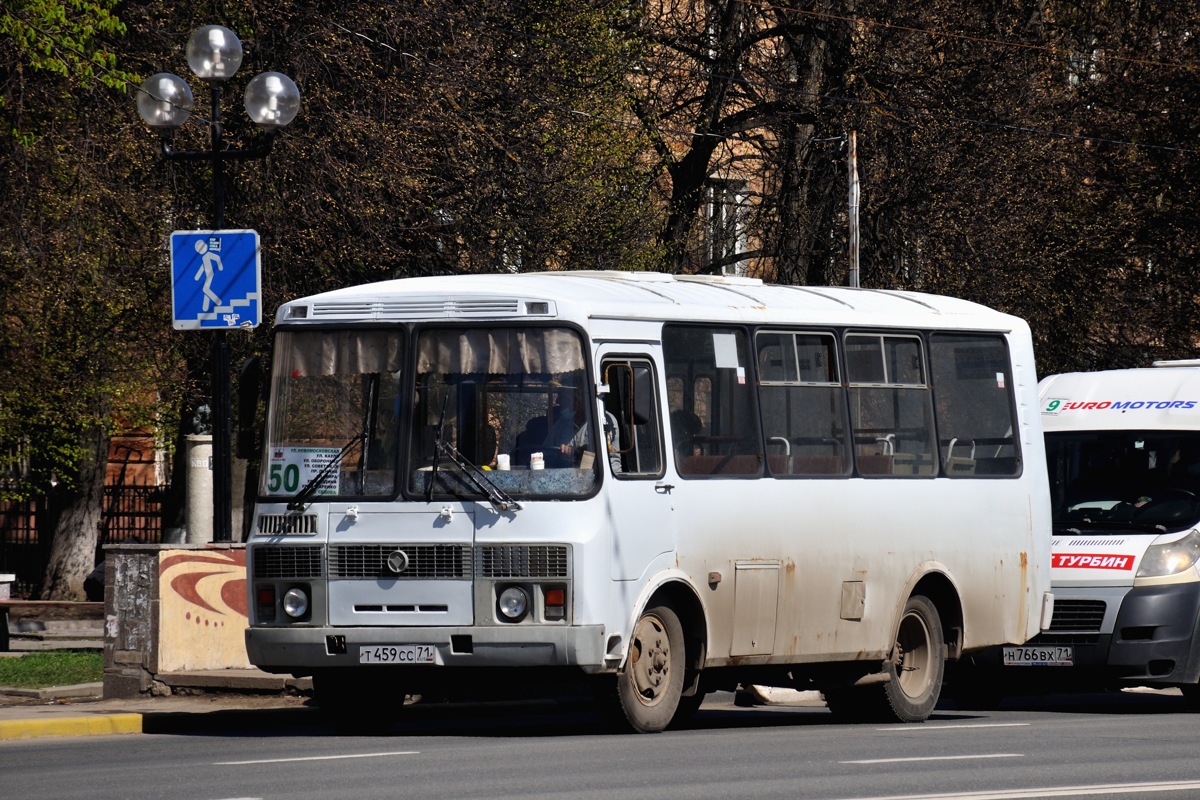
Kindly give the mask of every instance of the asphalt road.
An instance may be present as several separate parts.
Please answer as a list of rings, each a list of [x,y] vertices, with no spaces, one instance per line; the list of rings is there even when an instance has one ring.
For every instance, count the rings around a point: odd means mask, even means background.
[[[1123,694],[1009,701],[997,712],[938,711],[928,723],[913,725],[839,725],[823,707],[734,707],[727,694],[705,704],[690,730],[648,736],[597,734],[597,718],[584,706],[524,705],[410,708],[387,736],[337,736],[313,714],[291,715],[287,727],[239,716],[194,732],[0,742],[0,796],[93,800],[116,798],[245,799],[372,798],[569,800],[612,797],[654,800],[661,798],[797,798],[917,800],[928,799],[1012,800],[1043,797],[1200,798],[1200,771],[1196,767],[1200,714],[1186,710],[1177,696]]]

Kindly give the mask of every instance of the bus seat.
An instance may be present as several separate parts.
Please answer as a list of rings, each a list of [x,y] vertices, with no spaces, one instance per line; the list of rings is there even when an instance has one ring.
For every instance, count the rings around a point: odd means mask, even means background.
[[[975,474],[976,466],[976,459],[960,456],[952,456],[946,459],[945,468],[946,474],[950,476],[967,476]]]
[[[791,456],[785,468],[777,459],[784,458],[779,456],[769,456],[769,462],[773,473],[778,474],[807,475],[842,475],[846,472],[844,459],[839,455],[810,455],[808,456]]]
[[[694,455],[685,457],[679,461],[679,471],[681,475],[710,475],[714,474],[733,475],[753,475],[758,473],[760,460],[757,455]]]
[[[769,469],[772,474],[781,475],[785,475],[792,474],[792,460],[791,456],[785,455],[768,455],[767,460]]]
[[[893,456],[892,475],[934,475],[934,466],[932,458],[926,455],[914,453],[895,453]]]
[[[889,475],[893,474],[893,467],[892,462],[893,456],[881,454],[862,454],[857,457],[858,470],[860,474],[869,475]]]

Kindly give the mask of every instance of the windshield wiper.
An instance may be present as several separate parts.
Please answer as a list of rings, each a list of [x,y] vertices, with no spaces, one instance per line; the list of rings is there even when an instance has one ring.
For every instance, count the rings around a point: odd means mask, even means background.
[[[439,471],[441,450],[439,445],[443,442],[446,412],[449,396],[449,387],[447,387],[444,396],[435,437],[435,444],[431,472],[426,489],[425,498],[426,502],[431,502],[435,483]]]
[[[455,446],[439,438],[435,442],[436,451],[443,453],[462,470],[462,474],[470,480],[480,492],[484,494],[495,510],[500,512],[521,510],[522,506],[510,496],[493,483],[484,471],[460,453]]]
[[[299,491],[287,505],[287,509],[291,511],[304,511],[305,503],[316,491],[334,470],[338,468],[349,451],[356,443],[365,442],[367,435],[367,429],[365,428],[347,442],[336,455],[319,470]]]

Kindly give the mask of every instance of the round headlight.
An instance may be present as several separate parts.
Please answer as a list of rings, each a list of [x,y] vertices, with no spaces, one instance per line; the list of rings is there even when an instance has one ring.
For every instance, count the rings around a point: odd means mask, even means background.
[[[282,605],[285,612],[289,617],[296,618],[302,617],[308,612],[309,604],[309,599],[306,591],[300,588],[295,587],[288,589],[283,598]]]
[[[528,610],[529,604],[529,597],[525,590],[519,587],[513,586],[505,589],[499,596],[498,607],[500,614],[505,618],[511,621],[518,621],[524,617]]]

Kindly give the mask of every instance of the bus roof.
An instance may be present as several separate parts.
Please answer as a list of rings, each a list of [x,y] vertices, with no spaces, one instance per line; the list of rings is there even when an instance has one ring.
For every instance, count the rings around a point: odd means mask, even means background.
[[[839,287],[768,285],[757,279],[719,276],[687,276],[648,272],[594,271],[559,271],[551,272],[405,278],[345,288],[291,301],[278,308],[276,323],[300,320],[355,322],[451,319],[459,321],[527,318],[531,321],[550,319],[700,320],[730,322],[842,324],[852,319],[859,324],[1001,331],[1027,328],[1020,319],[962,299],[905,291]]]
[[[1200,365],[1186,366],[1177,362],[1148,368],[1058,374],[1044,377],[1039,384],[1043,428],[1048,432],[1074,430],[1200,430]]]

